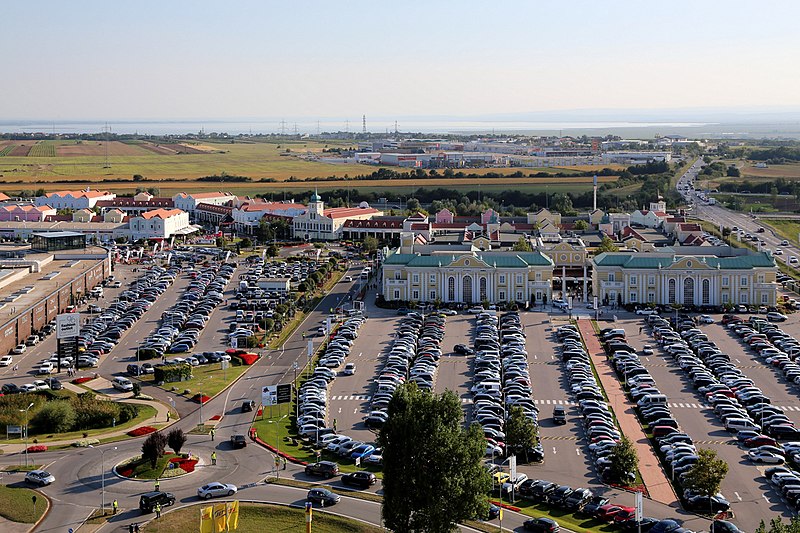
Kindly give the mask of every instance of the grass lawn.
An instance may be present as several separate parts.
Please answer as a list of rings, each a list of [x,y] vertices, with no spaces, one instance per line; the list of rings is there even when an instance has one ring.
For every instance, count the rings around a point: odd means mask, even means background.
[[[253,533],[291,531],[303,531],[305,527],[305,514],[303,510],[294,508],[273,505],[259,504],[240,504],[239,521],[237,533]],[[200,507],[206,504],[198,504],[186,508],[165,512],[160,520],[150,522],[142,531],[148,533],[184,533],[187,529],[187,524],[199,524]],[[318,533],[380,533],[383,529],[342,517],[328,514],[324,511],[315,509],[313,516],[313,532]]]
[[[49,442],[79,440],[84,438],[84,433],[88,433],[86,438],[96,438],[101,439],[103,434],[108,432],[122,430],[127,430],[141,424],[146,420],[151,418],[157,414],[157,410],[151,406],[136,404],[139,408],[139,413],[136,418],[122,424],[118,424],[114,427],[110,427],[65,433],[42,434],[38,434],[31,431],[29,438],[29,444],[35,444],[31,441],[36,438],[39,444],[45,445]],[[4,442],[9,443],[23,443],[24,439],[13,439]],[[130,437],[126,435],[117,440],[123,440]]]
[[[546,505],[539,503],[535,503],[522,499],[518,499],[513,505],[520,508],[521,512],[526,515],[534,517],[548,517],[557,521],[561,527],[576,531],[610,532],[619,531],[613,525],[604,523],[591,518],[580,517],[566,511],[554,509]]]
[[[800,244],[798,240],[798,236],[800,233],[800,222],[795,220],[773,219],[762,219],[761,221],[774,228],[777,234],[796,245]]]
[[[29,464],[27,467],[23,465],[7,465],[1,468],[0,467],[0,471],[5,472],[23,472],[35,470],[42,468],[43,465],[39,464]]]
[[[27,488],[17,487],[11,487],[4,485],[0,485],[0,516],[8,520],[20,523],[33,524],[43,515],[47,506],[45,497],[33,490]],[[36,507],[34,512],[34,505],[32,501],[33,496],[37,497]]]
[[[190,399],[196,394],[201,393],[206,396],[213,397],[224,389],[250,367],[246,365],[230,366],[225,370],[222,370],[220,364],[210,364],[197,366],[192,368],[193,378],[188,381],[172,383],[166,383],[161,387],[163,390],[177,394],[183,394],[183,391],[188,389],[190,392],[185,396]],[[140,380],[153,383],[153,375],[140,376]],[[208,417],[221,413],[209,413]]]

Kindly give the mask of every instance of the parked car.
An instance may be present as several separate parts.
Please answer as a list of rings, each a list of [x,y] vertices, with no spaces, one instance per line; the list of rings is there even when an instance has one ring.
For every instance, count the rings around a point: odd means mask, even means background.
[[[318,461],[320,462],[309,464],[305,468],[305,474],[311,476],[319,476],[329,478],[335,477],[339,472],[338,464],[330,461]]]
[[[359,487],[363,489],[369,488],[370,486],[375,484],[377,480],[375,475],[373,473],[365,471],[358,471],[342,475],[341,480],[343,484],[353,486]]]
[[[168,506],[174,505],[176,499],[174,494],[167,492],[153,491],[140,495],[139,508],[142,514],[152,513],[156,505],[159,504],[162,508]]]
[[[560,529],[559,525],[555,520],[548,518],[542,517],[540,518],[532,518],[525,521],[523,525],[525,530],[537,533],[557,533]]]

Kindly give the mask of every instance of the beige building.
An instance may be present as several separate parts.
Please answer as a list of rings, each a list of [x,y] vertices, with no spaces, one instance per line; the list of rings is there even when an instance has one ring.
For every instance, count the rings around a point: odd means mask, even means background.
[[[552,300],[551,290],[553,271],[553,262],[541,252],[508,252],[478,251],[474,249],[468,250],[403,253],[399,250],[385,258],[382,267],[382,293],[387,301],[401,301],[459,303],[469,304],[487,301],[493,303],[503,302],[538,303]]]
[[[357,208],[324,208],[324,203],[319,195],[315,192],[311,199],[305,212],[299,214],[292,219],[293,237],[306,240],[335,240],[341,238],[345,223],[349,220],[369,220],[376,216],[380,216],[384,213],[373,208],[364,202]]]
[[[556,288],[560,284],[562,295],[569,293],[579,296],[583,302],[588,300],[588,288],[591,278],[589,270],[590,264],[588,257],[588,252],[585,244],[580,238],[564,238],[556,242],[548,242],[540,238],[536,241],[536,249],[548,256],[554,264],[554,280]]]
[[[701,306],[720,306],[728,304],[761,305],[775,305],[777,296],[776,274],[777,270],[774,260],[769,254],[728,247],[686,246],[675,249],[663,248],[661,252],[645,253],[617,252],[600,254],[593,259],[593,271],[592,280],[594,293],[602,303],[618,302],[624,304],[674,304]]]

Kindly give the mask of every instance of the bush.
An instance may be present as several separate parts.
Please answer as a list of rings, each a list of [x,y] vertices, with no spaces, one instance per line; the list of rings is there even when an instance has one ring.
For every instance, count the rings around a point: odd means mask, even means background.
[[[192,367],[187,364],[168,364],[160,367],[155,367],[154,380],[156,382],[177,382],[191,379],[192,375]]]
[[[120,411],[118,423],[124,423],[134,419],[138,416],[139,412],[139,408],[137,404],[121,403],[120,406]]]
[[[86,447],[96,445],[100,443],[99,439],[93,438],[86,438],[73,442],[72,445],[74,447]]]
[[[52,401],[47,403],[37,412],[32,421],[39,431],[43,433],[62,433],[70,431],[76,422],[76,413],[74,408],[69,401]]]
[[[47,447],[46,445],[35,445],[33,446],[29,446],[26,451],[29,453],[33,453],[46,452],[48,448]]]
[[[75,425],[73,429],[77,430],[102,428],[111,427],[115,422],[121,421],[121,404],[116,402],[96,399],[93,394],[83,394],[71,400],[76,413]]]
[[[141,385],[137,382],[133,382],[132,385],[132,392],[134,397],[139,397],[141,393]]]

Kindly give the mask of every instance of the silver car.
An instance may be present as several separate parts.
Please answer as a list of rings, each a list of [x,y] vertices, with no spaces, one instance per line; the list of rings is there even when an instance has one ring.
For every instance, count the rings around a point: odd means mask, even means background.
[[[225,484],[217,482],[211,482],[197,489],[198,497],[202,499],[209,499],[213,497],[227,496],[231,496],[237,492],[237,487],[232,484]]]
[[[25,481],[34,484],[41,486],[49,485],[55,481],[55,477],[47,471],[41,470],[32,470],[26,474]]]

